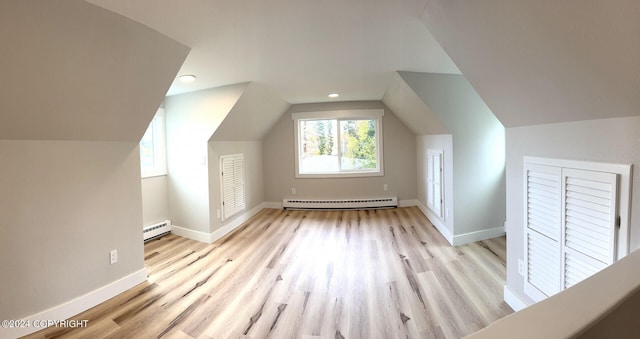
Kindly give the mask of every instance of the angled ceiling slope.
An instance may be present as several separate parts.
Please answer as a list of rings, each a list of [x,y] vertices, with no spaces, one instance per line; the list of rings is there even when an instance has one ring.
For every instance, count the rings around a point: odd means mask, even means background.
[[[482,99],[463,75],[410,72],[400,71],[399,75],[407,85],[436,116],[439,121],[453,134],[456,139],[461,136],[467,139],[477,136],[483,136],[497,129],[505,130],[502,125]],[[480,137],[473,140],[482,140]]]
[[[186,85],[176,81],[167,94],[174,95],[248,81],[258,82],[269,88],[289,103],[334,102],[326,94],[337,91],[342,101],[380,100],[395,70],[399,69],[425,72],[460,73],[455,65],[420,21],[420,14],[428,0],[331,0],[315,1],[281,0],[270,1],[258,0],[233,1],[223,0],[192,1],[122,0],[86,0],[134,20],[193,48],[179,73],[197,74],[197,81]]]
[[[425,103],[407,83],[400,74],[396,72],[393,77],[382,99],[383,103],[392,110],[401,121],[416,135],[425,135],[450,134],[449,130],[444,126],[440,119]]]
[[[246,88],[233,107],[215,131],[211,139],[213,141],[236,141],[261,140],[270,130],[285,111],[289,108],[290,104],[285,101],[264,86],[253,82],[248,84]]]
[[[422,16],[422,21],[435,37],[488,105],[506,127],[640,115],[640,40],[637,35],[640,30],[640,2],[633,0],[621,0],[610,2],[596,0],[544,1],[481,0],[473,1],[450,0],[430,0]]]
[[[0,1],[0,40],[2,44],[0,70],[4,77],[0,84],[0,139],[139,141],[147,126],[161,102],[188,53],[188,48],[136,22],[83,1],[25,1]]]

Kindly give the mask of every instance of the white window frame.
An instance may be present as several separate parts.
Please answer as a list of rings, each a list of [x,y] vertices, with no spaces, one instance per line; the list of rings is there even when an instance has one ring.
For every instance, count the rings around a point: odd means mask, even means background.
[[[166,148],[165,114],[164,108],[159,108],[148,127],[147,131],[152,130],[153,136],[154,164],[153,166],[143,167],[142,162],[142,154],[141,157],[141,178],[146,178],[167,175]]]
[[[327,178],[350,177],[359,177],[384,176],[383,147],[383,129],[382,118],[384,114],[384,109],[363,109],[361,110],[346,110],[332,111],[292,113],[291,117],[294,121],[295,159],[295,178]],[[376,160],[377,168],[373,170],[366,170],[327,172],[300,173],[300,150],[301,136],[299,133],[301,121],[308,120],[338,120],[338,129],[340,120],[364,120],[366,119],[376,120],[376,144],[377,158]]]

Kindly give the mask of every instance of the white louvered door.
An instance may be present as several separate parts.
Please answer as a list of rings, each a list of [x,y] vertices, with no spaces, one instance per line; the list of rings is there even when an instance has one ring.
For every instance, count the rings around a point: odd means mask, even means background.
[[[599,271],[616,260],[617,218],[617,174],[573,169],[563,169],[563,257],[564,268],[563,287],[567,288]]]
[[[244,167],[244,158],[242,154],[236,154],[232,155],[220,156],[221,193],[222,199],[222,213],[221,218],[223,220],[232,216],[245,208],[245,190]]]
[[[537,302],[576,284],[603,269],[617,260],[618,184],[619,174],[529,163],[525,162],[525,250],[524,292]]]
[[[526,215],[525,240],[525,292],[535,300],[539,301],[560,291],[561,285],[561,213],[562,209],[561,202],[561,169],[556,167],[529,164],[525,167],[526,199],[525,209]]]
[[[443,152],[440,150],[429,150],[427,153],[427,205],[437,216],[442,217],[443,201],[443,193],[442,195],[443,187],[442,183],[443,175]]]

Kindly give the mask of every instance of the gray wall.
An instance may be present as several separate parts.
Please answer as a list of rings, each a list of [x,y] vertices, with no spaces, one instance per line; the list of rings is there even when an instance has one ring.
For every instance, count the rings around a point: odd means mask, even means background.
[[[629,117],[550,124],[525,127],[515,127],[506,129],[507,143],[507,234],[507,287],[525,302],[533,303],[523,292],[523,277],[518,274],[517,259],[524,259],[524,207],[523,156],[532,156],[629,164],[637,165],[640,160],[640,117]],[[640,215],[640,200],[632,196],[630,235],[630,251],[640,248],[640,219],[636,216]],[[640,176],[633,177],[632,191],[640,190]]]
[[[261,141],[211,141],[209,144],[209,183],[211,219],[211,231],[213,232],[227,224],[233,221],[234,218],[226,219],[222,222],[217,216],[217,211],[221,209],[220,161],[220,156],[240,153],[244,155],[245,167],[245,210],[250,210],[264,202],[263,149]]]
[[[142,221],[139,151],[138,142],[30,141],[0,141],[0,224],[0,319],[17,319],[37,313],[71,300],[144,268],[141,225]],[[113,249],[118,249],[118,262],[112,266],[109,262],[109,251]]]
[[[3,77],[0,87],[0,241],[0,319],[16,319],[33,315],[66,303],[144,269],[143,259],[141,183],[138,143],[190,49],[165,36],[129,19],[83,1],[44,2],[40,1],[2,1],[0,5],[0,39],[3,43],[0,67]],[[109,252],[118,249],[118,263],[109,265]]]
[[[431,149],[443,151],[443,192],[444,204],[441,219],[434,215],[428,216],[433,223],[440,222],[449,233],[445,237],[454,235],[454,216],[452,212],[447,218],[447,208],[451,212],[453,206],[454,186],[453,163],[454,156],[453,149],[453,136],[449,134],[443,134],[441,135],[434,135],[420,136],[416,137],[417,147],[416,160],[417,158],[417,198],[422,207],[427,207],[427,151]],[[433,218],[437,218],[437,220],[431,220]]]
[[[293,197],[291,189],[296,187],[297,193],[294,197],[307,198],[341,198],[397,195],[399,199],[409,200],[416,199],[416,148],[415,135],[387,108],[380,101],[369,101],[365,102],[348,102],[293,105],[280,119],[264,139],[265,202],[280,202],[285,198]],[[291,118],[291,113],[298,112],[307,112],[348,109],[365,109],[368,108],[384,108],[383,124],[384,176],[377,177],[321,179],[304,178],[300,179],[295,178],[294,159],[294,122]],[[388,191],[383,190],[383,184],[388,184]]]
[[[398,72],[402,77],[431,110],[438,116],[453,135],[453,180],[453,208],[450,212],[454,214],[455,222],[454,235],[460,235],[503,226],[505,219],[505,175],[504,171],[505,143],[505,129],[462,75],[432,74],[408,72]]]
[[[225,118],[244,91],[248,84],[238,84],[167,97],[165,101],[167,148],[169,214],[174,225],[201,232],[210,233],[209,173],[208,164],[208,142],[216,129]]]
[[[163,221],[169,219],[168,204],[167,181],[167,175],[151,177],[141,179],[142,198],[143,226],[144,227],[158,223]]]

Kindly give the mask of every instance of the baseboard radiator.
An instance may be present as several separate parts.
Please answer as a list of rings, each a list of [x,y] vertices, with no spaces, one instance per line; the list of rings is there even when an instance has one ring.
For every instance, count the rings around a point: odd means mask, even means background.
[[[378,208],[391,208],[399,206],[397,197],[383,197],[379,198],[347,199],[283,199],[283,208],[296,209],[355,209]]]
[[[143,229],[143,240],[146,241],[151,240],[158,237],[170,232],[171,230],[171,223],[169,219],[164,221],[153,225],[148,226]]]

